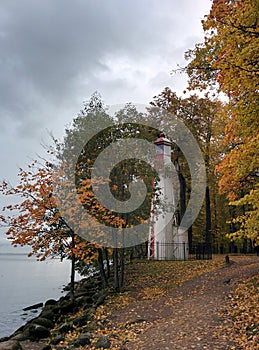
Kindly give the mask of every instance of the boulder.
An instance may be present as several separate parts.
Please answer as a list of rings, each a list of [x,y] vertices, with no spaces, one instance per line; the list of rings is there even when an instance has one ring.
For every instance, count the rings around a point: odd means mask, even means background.
[[[61,297],[60,298],[57,303],[58,304],[59,304],[65,301],[69,301],[70,300],[70,296],[69,293]]]
[[[71,330],[72,330],[73,327],[71,323],[65,323],[61,325],[58,330],[60,334],[61,333],[66,333]]]
[[[98,297],[95,303],[96,308],[97,307],[103,304],[104,304],[106,298],[106,294],[105,293],[101,293]]]
[[[78,307],[82,306],[86,306],[86,305],[90,307],[93,303],[93,301],[92,297],[86,296],[81,296],[77,298],[76,299],[76,304]]]
[[[106,349],[110,348],[111,344],[111,343],[107,337],[103,336],[99,337],[99,338],[96,344],[95,345],[96,348],[101,348]]]
[[[61,305],[58,305],[58,309],[59,308],[61,313],[64,314],[72,312],[74,309],[74,303],[69,300],[64,300],[64,301],[59,304]]]
[[[54,305],[56,305],[57,301],[53,299],[50,299],[45,302],[45,306]]]
[[[7,341],[0,343],[0,350],[23,350],[19,342],[15,340],[10,340],[8,341]]]
[[[88,320],[89,320],[90,316],[88,312],[86,312],[86,313],[78,317],[74,318],[72,322],[73,322],[73,325],[81,327],[86,325]]]
[[[14,337],[13,335],[11,339],[13,340],[22,341],[27,339],[26,336],[27,335],[21,332],[19,333],[17,333]]]
[[[87,290],[79,290],[77,293],[76,291],[74,296],[75,298],[76,299],[82,296],[88,296],[89,294]]]
[[[46,327],[36,324],[28,324],[25,328],[23,334],[23,336],[27,339],[29,339],[35,341],[42,339],[47,338],[50,336],[50,331]]]
[[[31,321],[31,324],[35,324],[40,325],[48,329],[50,329],[54,328],[54,322],[53,322],[49,319],[42,317],[38,317]]]
[[[50,331],[46,327],[39,325],[36,324],[32,326],[36,326],[31,330],[31,335],[34,339],[39,340],[39,339],[48,338],[50,335]]]
[[[57,315],[54,312],[54,311],[47,309],[44,308],[40,315],[39,316],[39,317],[50,320],[50,321],[54,321],[55,320]]]
[[[91,344],[91,340],[92,336],[90,333],[82,333],[73,343],[74,346],[82,346],[89,345]]]
[[[51,344],[54,345],[56,345],[60,343],[60,342],[65,340],[65,337],[61,335],[58,336],[51,340]]]

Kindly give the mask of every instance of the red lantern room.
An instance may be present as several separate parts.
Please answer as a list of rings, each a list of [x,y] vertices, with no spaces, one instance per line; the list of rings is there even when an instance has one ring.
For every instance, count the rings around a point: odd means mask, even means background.
[[[156,141],[154,142],[155,146],[156,154],[155,163],[155,167],[158,169],[162,169],[166,164],[170,163],[171,159],[171,141],[165,137],[164,133],[160,133],[160,134]]]

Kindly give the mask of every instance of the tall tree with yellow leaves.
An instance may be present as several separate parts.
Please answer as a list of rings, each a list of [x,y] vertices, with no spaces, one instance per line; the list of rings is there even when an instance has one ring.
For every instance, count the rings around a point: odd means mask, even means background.
[[[202,22],[205,35],[204,42],[196,45],[195,50],[189,50],[186,54],[186,59],[190,61],[186,70],[189,76],[189,89],[198,88],[202,90],[212,86],[216,87],[228,97],[228,121],[225,131],[225,153],[220,164],[215,168],[220,177],[219,186],[220,193],[226,194],[230,204],[236,208],[236,216],[233,221],[238,229],[229,236],[234,239],[250,239],[254,245],[259,245],[258,206],[255,201],[258,197],[259,163],[259,149],[258,144],[259,138],[258,99],[259,53],[259,35],[258,18],[259,4],[257,0],[238,0],[234,1],[220,0],[214,0],[210,12]]]

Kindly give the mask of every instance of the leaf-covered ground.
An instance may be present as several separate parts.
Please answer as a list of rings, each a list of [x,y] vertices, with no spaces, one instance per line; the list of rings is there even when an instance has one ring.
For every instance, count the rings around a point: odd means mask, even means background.
[[[252,350],[259,349],[259,273],[253,277],[247,280],[242,281],[237,288],[233,293],[229,295],[229,301],[227,310],[228,316],[232,319],[231,326],[226,327],[228,332],[231,327],[235,330],[236,337],[235,338],[238,345],[241,349]]]
[[[88,325],[92,329],[93,337],[91,346],[85,347],[80,349],[95,349],[96,340],[102,335],[107,336],[111,342],[111,349],[198,349],[254,349],[258,347],[258,323],[257,319],[259,303],[257,289],[259,262],[259,257],[231,257],[232,264],[225,266],[224,256],[214,256],[212,261],[188,261],[184,262],[148,261],[137,262],[127,267],[127,284],[125,293],[109,296],[106,304],[98,308],[94,318]],[[74,333],[67,334],[67,341],[77,336],[81,329],[75,329]],[[250,281],[246,280],[254,275]]]
[[[109,295],[105,305],[99,306],[92,320],[83,328],[75,328],[73,332],[67,333],[65,341],[58,344],[55,349],[69,349],[65,346],[73,339],[76,339],[80,333],[90,329],[92,335],[91,345],[75,348],[80,350],[87,349],[94,350],[97,341],[100,336],[106,336],[111,342],[110,349],[131,350],[167,350],[213,349],[232,350],[252,350],[259,349],[258,338],[258,322],[259,306],[258,293],[259,257],[253,256],[231,257],[231,264],[226,266],[224,256],[215,256],[209,261],[191,261],[181,262],[149,261],[135,262],[127,267],[127,278],[126,289],[124,293]],[[81,315],[79,310],[75,317]]]
[[[132,349],[129,344],[130,341],[138,339],[138,335],[146,332],[151,326],[153,321],[156,317],[155,301],[162,298],[167,298],[167,305],[172,305],[177,299],[167,297],[173,290],[177,290],[183,283],[205,273],[219,269],[225,266],[224,257],[220,256],[208,261],[147,261],[135,262],[127,267],[127,276],[126,291],[119,294],[110,296],[104,306],[100,306],[95,315],[95,320],[99,326],[95,333],[96,337],[93,344],[100,335],[110,336],[112,344],[112,349]],[[146,309],[147,305],[151,306],[155,315]],[[90,349],[96,349],[93,345]],[[182,298],[178,296],[178,300]]]

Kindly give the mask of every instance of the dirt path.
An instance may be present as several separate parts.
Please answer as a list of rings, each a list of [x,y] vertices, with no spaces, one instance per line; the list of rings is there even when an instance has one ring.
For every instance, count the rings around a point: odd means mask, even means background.
[[[134,298],[132,302],[121,307],[117,310],[113,309],[111,313],[106,315],[104,324],[109,325],[110,330],[108,338],[119,339],[117,344],[121,344],[123,339],[127,339],[123,347],[119,346],[111,347],[121,350],[203,350],[245,350],[235,343],[237,335],[232,327],[232,323],[226,311],[229,306],[230,297],[241,282],[259,273],[259,257],[254,256],[231,257],[231,264],[218,270],[204,274],[189,281],[175,289],[168,288],[166,295],[158,295],[157,299],[144,299]],[[31,343],[26,341],[21,343],[24,350],[41,350],[46,343]],[[131,292],[137,296],[140,292],[134,288]],[[125,295],[122,295],[119,303],[125,299]],[[118,332],[122,332],[120,337],[118,338]],[[84,347],[89,350],[92,347]]]
[[[127,307],[112,315],[111,319],[115,327],[123,322],[133,323],[145,321],[143,325],[145,329],[144,334],[138,334],[135,340],[128,341],[125,345],[125,348],[131,350],[189,350],[193,349],[198,350],[206,349],[215,350],[220,349],[225,350],[232,349],[241,350],[235,342],[236,335],[233,329],[226,331],[224,325],[230,325],[231,321],[227,318],[226,311],[229,295],[234,292],[238,283],[259,273],[259,258],[255,256],[249,257],[231,257],[231,264],[228,266],[219,270],[202,275],[188,282],[165,296],[156,300],[143,300]]]

